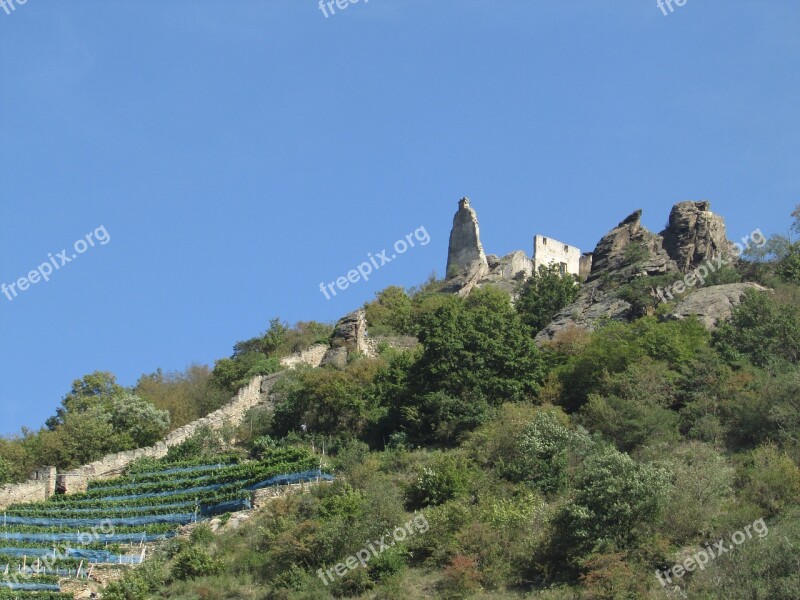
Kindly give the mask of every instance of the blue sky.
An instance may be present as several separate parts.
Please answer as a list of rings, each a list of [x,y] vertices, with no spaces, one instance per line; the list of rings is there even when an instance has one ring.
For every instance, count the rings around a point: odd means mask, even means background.
[[[793,205],[800,202],[800,4],[794,0],[691,0],[665,17],[652,0],[427,0],[370,0],[325,17],[314,0],[141,0],[137,2],[30,0],[8,15],[0,8],[0,282],[10,284],[102,225],[110,236],[11,301],[0,295],[0,434],[37,427],[52,413],[73,380],[95,370],[113,371],[126,386],[159,367],[169,371],[227,356],[235,342],[263,332],[270,318],[336,320],[391,284],[411,286],[444,269],[449,228],[460,197],[468,194],[480,218],[484,245],[489,253],[530,250],[534,233],[542,233],[590,251],[601,236],[635,208],[645,209],[644,223],[658,232],[675,201],[707,199],[727,219],[730,237],[738,238],[758,227],[767,233],[786,230]],[[318,289],[421,226],[432,238],[328,302]]]

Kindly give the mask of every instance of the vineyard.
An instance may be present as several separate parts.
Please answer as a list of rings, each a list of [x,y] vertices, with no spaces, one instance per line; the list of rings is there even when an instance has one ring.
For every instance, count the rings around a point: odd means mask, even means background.
[[[0,599],[15,598],[22,600],[72,598],[72,594],[62,593],[60,583],[64,578],[83,579],[90,577],[96,565],[113,564],[131,565],[140,563],[145,557],[146,545],[176,536],[181,526],[229,513],[250,509],[253,492],[264,488],[333,478],[321,471],[319,458],[307,450],[289,447],[273,449],[258,461],[241,462],[237,456],[218,457],[213,465],[203,461],[170,462],[145,459],[132,464],[125,476],[115,479],[90,483],[85,494],[57,496],[46,502],[15,505],[8,508],[0,516]]]

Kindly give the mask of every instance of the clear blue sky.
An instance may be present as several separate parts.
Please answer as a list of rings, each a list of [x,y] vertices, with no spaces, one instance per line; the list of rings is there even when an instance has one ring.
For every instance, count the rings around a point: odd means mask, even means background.
[[[353,5],[326,19],[314,0],[139,0],[30,0],[11,14],[0,13],[0,281],[9,285],[101,224],[111,236],[11,301],[0,295],[0,434],[38,426],[51,414],[74,379],[95,370],[113,371],[124,385],[155,369],[174,370],[228,356],[234,343],[264,331],[270,318],[336,320],[389,284],[413,285],[444,269],[449,228],[459,197],[469,195],[479,215],[487,252],[531,251],[532,235],[540,232],[590,251],[601,236],[635,208],[644,208],[646,225],[660,231],[674,202],[705,198],[726,218],[732,238],[760,227],[765,233],[786,230],[793,205],[800,202],[800,1],[692,0],[665,17],[652,0],[374,0]],[[333,280],[422,225],[432,239],[327,302],[318,283]]]

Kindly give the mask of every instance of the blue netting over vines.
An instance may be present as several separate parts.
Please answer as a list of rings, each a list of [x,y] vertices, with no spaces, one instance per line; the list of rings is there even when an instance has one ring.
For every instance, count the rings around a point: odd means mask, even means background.
[[[278,475],[259,481],[255,477],[267,475],[264,468],[242,469],[242,480],[231,481],[230,476],[216,475],[234,464],[216,464],[172,468],[162,471],[152,471],[150,475],[176,475],[176,478],[163,478],[170,489],[158,492],[157,482],[130,483],[130,478],[122,485],[115,485],[113,481],[97,488],[97,495],[77,499],[11,507],[12,515],[0,515],[0,527],[9,527],[11,531],[0,529],[0,545],[11,546],[0,550],[0,556],[65,559],[95,563],[140,564],[141,555],[119,555],[106,550],[88,549],[90,543],[97,549],[99,542],[137,545],[164,540],[176,536],[179,527],[194,522],[209,519],[217,515],[251,509],[250,499],[240,497],[248,492],[265,488],[317,481],[333,481],[333,477],[317,469]],[[307,468],[315,463],[314,457],[298,453],[280,466],[278,472],[291,464],[300,468]],[[210,477],[181,478],[181,474],[215,471]],[[102,524],[110,533],[97,535],[95,528]],[[129,528],[122,533],[113,532],[112,527]],[[169,497],[181,494],[177,502],[170,503]],[[112,496],[101,496],[105,487]],[[147,506],[137,504],[153,499]],[[195,487],[180,488],[184,483]],[[196,500],[187,501],[187,496]],[[141,487],[141,493],[134,493]]]
[[[313,481],[317,480],[332,481],[335,477],[323,473],[319,470],[313,470],[294,474],[280,475],[276,476],[259,483],[249,486],[247,489],[252,491],[268,487],[274,486],[294,484]]]
[[[66,548],[59,551],[62,558],[72,558],[80,560],[85,560],[91,563],[137,564],[141,564],[142,560],[141,555],[119,555],[103,550],[95,550]],[[44,558],[56,555],[52,549],[42,548],[26,548],[10,547],[8,548],[0,548],[0,554],[11,556],[24,557],[22,556]]]
[[[60,592],[61,590],[60,585],[56,584],[30,583],[16,583],[0,581],[0,587],[10,589],[16,591],[53,591]]]
[[[87,540],[92,540],[92,534],[86,532],[74,533],[31,533],[27,532],[19,533],[0,532],[0,540],[19,542],[62,542],[87,543]],[[138,533],[114,534],[102,535],[101,540],[108,543],[148,543],[166,539],[177,535],[176,531],[156,534]]]

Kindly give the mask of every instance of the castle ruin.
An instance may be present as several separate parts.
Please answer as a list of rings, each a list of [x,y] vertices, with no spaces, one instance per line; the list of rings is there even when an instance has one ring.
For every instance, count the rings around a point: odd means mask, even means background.
[[[468,198],[462,198],[459,203],[459,208],[454,217],[449,244],[446,277],[450,291],[463,295],[468,294],[474,287],[486,284],[492,284],[513,291],[515,283],[528,277],[541,266],[557,265],[562,274],[571,274],[584,279],[590,274],[592,259],[591,253],[582,254],[578,248],[542,235],[535,235],[532,255],[528,256],[522,251],[516,251],[503,257],[485,254],[481,241],[477,216]]]

